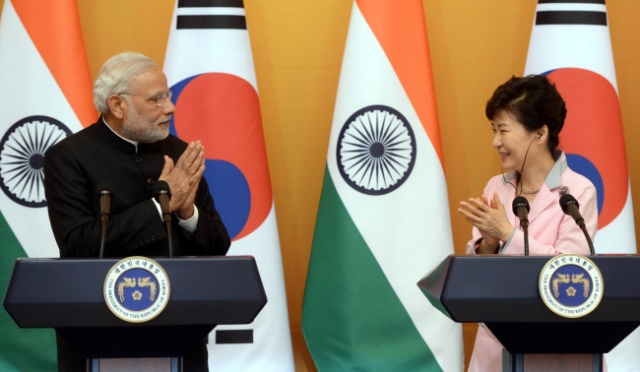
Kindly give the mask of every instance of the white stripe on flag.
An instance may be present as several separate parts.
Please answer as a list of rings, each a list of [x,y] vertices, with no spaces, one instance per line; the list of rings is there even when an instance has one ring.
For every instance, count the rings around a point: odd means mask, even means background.
[[[237,61],[252,61],[252,55],[246,34],[247,30],[198,30],[199,38],[177,32],[172,33],[169,40],[164,66],[164,70],[168,79],[169,87],[185,78],[207,72],[223,72],[240,77],[248,82],[258,91],[255,72],[252,68],[248,68]],[[205,45],[207,56],[202,56]],[[201,56],[187,59],[183,56]],[[207,40],[204,46],[201,40]],[[174,24],[172,30],[176,29]]]
[[[0,79],[4,87],[0,90],[0,105],[2,112],[0,119],[0,137],[4,136],[6,132],[14,123],[26,117],[36,115],[44,115],[60,120],[73,132],[82,128],[75,114],[28,35],[9,0],[5,4],[0,25]],[[9,225],[29,257],[59,257],[59,252],[51,230],[46,208],[30,208],[22,206],[9,199],[4,192],[0,192],[0,208]]]
[[[635,243],[630,237],[635,230],[631,192],[631,187],[629,184],[629,190],[625,204],[618,217],[611,222],[605,227],[598,230],[594,244],[598,254],[617,254],[621,253],[636,254],[636,247]]]
[[[229,256],[244,255],[251,255],[255,257],[268,300],[267,304],[250,325],[221,325],[216,327],[210,337],[209,349],[210,359],[210,369],[218,371],[294,371],[293,358],[289,328],[288,313],[284,283],[283,269],[280,254],[275,212],[273,207],[265,222],[253,233],[233,243],[228,253]],[[254,334],[254,343],[247,345],[216,345],[214,336],[215,330],[232,330],[235,329],[252,329]]]
[[[612,55],[603,55],[602,49],[611,50],[609,33],[606,27],[581,25],[564,26],[550,25],[536,26],[535,31],[532,35],[524,74],[543,73],[562,67],[574,67],[594,71],[606,78],[614,87],[617,92],[617,86]],[[547,51],[542,53],[533,53],[534,50]],[[594,48],[595,44],[602,48]],[[560,52],[564,50],[572,53]],[[552,52],[554,57],[550,57]]]
[[[618,90],[608,25],[537,25],[534,22],[524,75],[535,73],[545,73],[555,69],[570,68],[578,68],[591,71],[602,76],[609,81],[618,94]],[[631,187],[629,186],[626,200],[621,211],[607,226],[600,227],[593,242],[597,253],[636,253],[635,232],[631,193]],[[636,371],[640,362],[640,355],[637,351],[640,346],[640,329],[637,329],[620,344],[605,356],[609,372]],[[539,4],[536,11],[579,11],[606,12],[606,4],[567,3]],[[608,143],[602,145],[606,148],[615,144]],[[585,133],[590,128],[584,128]]]
[[[453,253],[453,246],[444,173],[437,154],[391,64],[358,8],[354,5],[345,52],[334,116],[327,160],[329,171],[339,195],[350,215],[423,338],[444,370],[452,370],[450,363],[459,360],[460,349],[448,347],[456,342],[442,343],[443,334],[455,339],[459,334],[459,326],[430,305],[416,285],[417,280],[443,260],[448,255]],[[376,104],[388,105],[402,113],[411,124],[416,138],[417,158],[411,175],[401,187],[389,194],[372,196],[355,191],[343,179],[337,167],[336,149],[338,137],[343,125],[352,114],[361,108]]]
[[[282,264],[274,205],[272,200],[272,207],[265,221],[252,233],[232,243],[228,255],[251,255],[255,257],[267,296],[268,302],[251,325],[240,325],[218,326],[210,336],[209,351],[210,369],[218,371],[293,371],[294,367]],[[258,92],[248,31],[236,29],[216,29],[176,30],[177,15],[244,15],[244,10],[240,8],[178,8],[176,3],[164,66],[164,70],[170,86],[190,77],[206,73],[222,73],[236,76],[246,81]],[[215,330],[252,329],[254,337],[252,344],[215,344]]]

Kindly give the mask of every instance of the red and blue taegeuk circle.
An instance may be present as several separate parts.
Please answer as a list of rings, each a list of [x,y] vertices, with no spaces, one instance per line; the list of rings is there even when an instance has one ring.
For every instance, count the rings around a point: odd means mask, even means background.
[[[556,86],[566,103],[567,115],[564,126],[560,134],[560,147],[566,153],[568,163],[570,168],[590,179],[597,189],[598,209],[599,214],[598,227],[601,228],[607,225],[620,214],[626,202],[628,191],[628,169],[618,96],[612,84],[604,77],[592,71],[578,68],[563,68],[550,71],[546,74]]]
[[[272,207],[272,192],[270,183],[258,96],[256,90],[246,80],[234,75],[222,73],[205,73],[184,79],[171,87],[173,94],[172,101],[177,108],[171,123],[171,132],[186,142],[200,140],[205,148],[205,176],[218,211],[232,239],[237,240],[253,232],[265,221]]]

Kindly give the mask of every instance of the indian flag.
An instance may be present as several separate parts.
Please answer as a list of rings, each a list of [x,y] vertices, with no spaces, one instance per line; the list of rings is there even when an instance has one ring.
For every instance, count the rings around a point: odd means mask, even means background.
[[[525,74],[545,74],[554,82],[566,102],[568,112],[564,127],[561,133],[560,146],[566,153],[569,166],[591,180],[597,191],[599,219],[594,244],[596,253],[619,253],[636,254],[633,210],[618,93],[605,0],[561,1],[539,0],[537,6],[525,70]],[[640,330],[636,330],[611,352],[606,355],[606,362],[609,371],[636,371],[640,363]]]
[[[463,371],[462,328],[432,307],[416,285],[418,280],[454,251],[438,121],[422,0],[356,0],[353,6],[334,113],[325,173],[304,297],[302,328],[309,349],[319,371]]]
[[[242,0],[178,0],[174,12],[164,67],[173,95],[172,99],[177,109],[172,121],[172,132],[185,141],[201,140],[205,148],[206,167],[205,176],[222,219],[232,239],[232,243],[228,255],[250,255],[255,257],[268,300],[267,304],[250,325],[218,325],[210,335],[209,345],[209,364],[212,371],[268,371],[279,372],[294,371],[293,357],[278,231],[265,147],[257,85],[245,11]]]
[[[49,223],[44,195],[42,165],[44,153],[49,147],[68,135],[82,128],[82,123],[91,123],[96,116],[92,101],[90,77],[75,0],[61,0],[46,2],[35,0],[5,0],[0,21],[0,79],[4,87],[0,90],[0,217],[0,297],[4,297],[15,259],[19,257],[58,257],[59,253]],[[37,371],[56,370],[55,331],[48,329],[19,329],[3,309],[0,315],[0,371]]]

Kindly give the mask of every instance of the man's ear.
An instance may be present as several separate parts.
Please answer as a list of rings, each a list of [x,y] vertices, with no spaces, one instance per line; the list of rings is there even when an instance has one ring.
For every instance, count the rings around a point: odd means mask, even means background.
[[[110,111],[113,115],[119,119],[124,119],[124,109],[127,105],[127,102],[120,96],[115,94],[110,96],[107,101]]]

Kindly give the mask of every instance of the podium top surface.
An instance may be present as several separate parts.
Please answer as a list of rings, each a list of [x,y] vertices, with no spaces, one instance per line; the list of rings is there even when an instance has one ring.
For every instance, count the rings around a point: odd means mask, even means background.
[[[13,274],[3,302],[5,308],[19,326],[28,328],[99,327],[216,325],[221,324],[250,324],[267,302],[266,296],[254,258],[249,256],[219,257],[153,258],[165,271],[171,286],[169,301],[165,309],[155,318],[143,323],[132,324],[120,319],[110,311],[105,302],[103,291],[107,274],[120,259],[18,259],[15,264]]]

